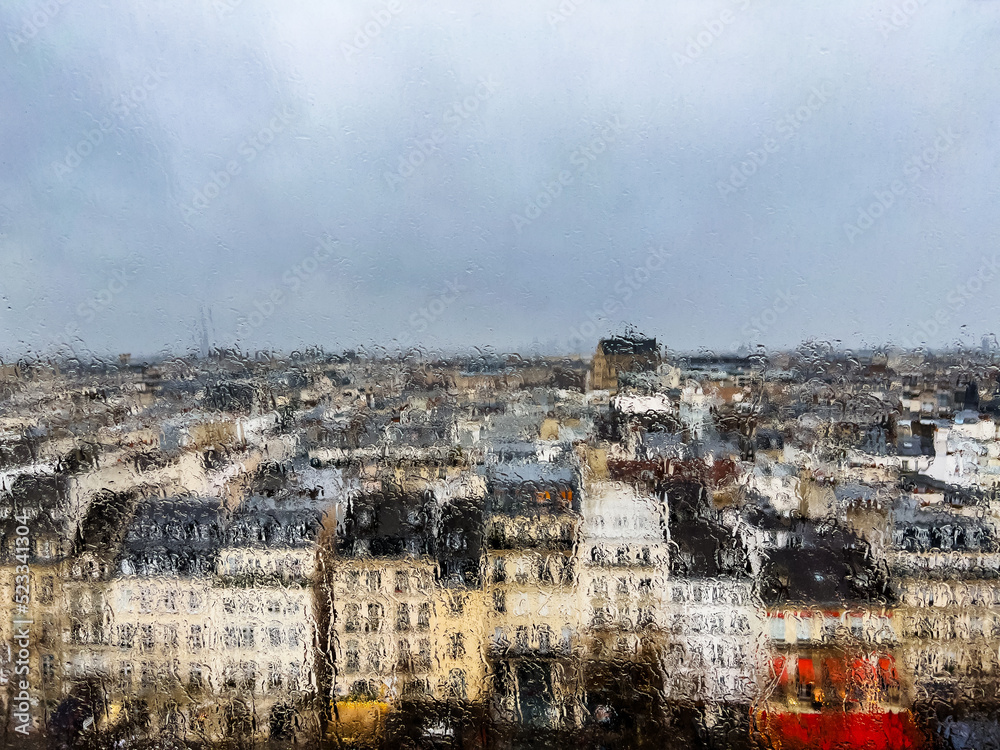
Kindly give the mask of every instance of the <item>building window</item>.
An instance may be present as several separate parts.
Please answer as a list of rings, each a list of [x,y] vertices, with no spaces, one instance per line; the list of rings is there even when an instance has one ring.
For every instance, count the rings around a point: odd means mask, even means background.
[[[409,640],[402,638],[398,641],[397,658],[397,663],[396,670],[402,672],[411,672],[413,667],[413,662]]]
[[[554,583],[550,564],[548,558],[542,558],[538,560],[537,575],[539,581],[547,583]]]
[[[372,603],[368,605],[368,609],[367,632],[377,632],[380,630],[382,618],[382,606],[377,603]]]
[[[42,678],[43,684],[51,684],[55,678],[55,657],[51,654],[45,654],[42,658]]]
[[[561,579],[561,583],[565,585],[574,585],[574,576],[573,557],[564,557],[562,560]]]
[[[494,611],[501,614],[506,612],[506,592],[496,588],[493,592]]]
[[[345,608],[345,631],[349,633],[358,632],[360,629],[360,606],[355,603],[348,603]]]
[[[269,640],[272,647],[278,647],[282,644],[281,628],[273,626],[268,629]]]
[[[457,669],[452,669],[449,674],[447,689],[448,696],[455,699],[464,700],[467,698],[467,691],[466,676],[463,670]]]
[[[812,631],[812,617],[801,616],[796,621],[796,637],[797,641],[807,641],[811,639]]]
[[[222,672],[223,678],[223,686],[232,689],[237,687],[238,675],[238,669],[236,664],[232,662],[228,662],[224,667]]]
[[[384,647],[381,642],[371,642],[367,644],[367,670],[375,672],[380,672],[384,663],[385,651]]]
[[[514,645],[517,650],[527,650],[529,645],[528,630],[527,626],[517,626],[515,630],[515,640]]]
[[[409,593],[409,574],[405,571],[396,571],[395,576],[395,591],[397,594],[402,593]]]
[[[771,617],[770,624],[770,634],[772,639],[776,641],[783,642],[785,639],[785,625],[784,618],[780,617]]]
[[[402,632],[409,631],[411,627],[410,612],[409,605],[406,603],[400,603],[397,607],[396,627],[397,631]]]
[[[503,627],[497,625],[490,639],[490,647],[494,650],[505,650],[509,647],[509,643],[506,637],[506,634]]]
[[[606,598],[608,597],[608,582],[606,578],[602,576],[600,576],[594,579],[594,583],[593,594],[595,597]]]
[[[240,664],[241,682],[240,687],[245,690],[252,690],[255,686],[258,672],[256,662],[244,662]]]
[[[591,627],[599,629],[609,627],[611,624],[611,617],[607,608],[602,606],[594,607],[591,623]]]
[[[850,628],[852,636],[856,638],[861,638],[863,634],[863,618],[859,616],[850,616]]]
[[[824,617],[823,624],[823,640],[830,640],[835,639],[840,622],[839,617],[836,617],[828,615]]]
[[[153,650],[154,646],[153,625],[145,625],[141,627],[140,646],[140,650],[147,653]]]
[[[254,631],[253,626],[246,626],[236,627],[230,626],[225,629],[224,641],[226,648],[230,649],[243,648],[254,648]]]
[[[629,550],[627,546],[619,546],[616,551],[616,564],[620,566],[627,566],[629,563]]]
[[[425,602],[420,604],[418,611],[418,616],[417,627],[421,630],[427,630],[430,626],[431,612],[430,603]]]
[[[464,635],[460,632],[455,632],[450,635],[449,644],[449,657],[454,660],[460,659],[464,657],[466,652],[464,642]]]
[[[347,673],[357,672],[360,666],[360,654],[357,640],[352,640],[347,642],[345,650],[345,657],[344,668]]]
[[[639,607],[638,611],[637,624],[638,628],[648,628],[655,625],[655,620],[652,607]]]
[[[164,637],[164,641],[163,646],[164,652],[175,650],[178,648],[178,635],[176,626],[171,625],[167,625],[163,627]]]
[[[503,583],[507,581],[506,564],[504,558],[499,557],[494,560],[493,571],[493,579],[495,583]]]
[[[201,625],[192,625],[190,629],[189,643],[190,649],[196,651],[204,647],[203,633],[203,629]]]
[[[426,671],[431,668],[431,645],[429,639],[423,638],[418,642],[418,654],[416,664],[417,670]]]
[[[797,689],[799,700],[808,700],[812,698],[815,681],[813,663],[812,659],[799,658],[797,668]]]
[[[551,628],[547,625],[542,625],[538,627],[538,647],[540,652],[547,653],[552,649],[552,633]]]
[[[269,664],[268,671],[268,686],[272,689],[281,687],[282,681],[282,672],[280,663],[273,662]]]
[[[562,629],[560,641],[560,649],[565,655],[572,652],[573,630],[569,626],[566,626]]]

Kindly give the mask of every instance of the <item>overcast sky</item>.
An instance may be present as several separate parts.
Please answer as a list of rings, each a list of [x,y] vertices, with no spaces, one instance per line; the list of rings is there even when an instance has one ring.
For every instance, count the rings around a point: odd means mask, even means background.
[[[188,352],[204,341],[246,349],[420,344],[437,350],[488,345],[498,351],[592,350],[599,335],[631,323],[675,349],[723,349],[745,342],[783,348],[810,338],[861,345],[973,343],[995,330],[1000,296],[997,110],[1000,104],[1000,3],[984,0],[869,2],[656,1],[551,0],[340,2],[256,0],[5,0],[0,11],[0,353],[6,357],[71,350],[83,354]]]

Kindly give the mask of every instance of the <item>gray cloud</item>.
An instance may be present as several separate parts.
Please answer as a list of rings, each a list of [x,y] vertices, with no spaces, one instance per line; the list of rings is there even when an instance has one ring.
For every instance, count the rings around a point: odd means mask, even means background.
[[[216,342],[249,348],[371,345],[415,336],[410,319],[460,273],[466,287],[416,339],[441,349],[486,344],[505,350],[522,350],[535,340],[557,343],[602,305],[656,247],[670,251],[669,263],[603,320],[611,330],[631,321],[676,348],[727,347],[785,290],[796,289],[796,308],[759,331],[759,342],[782,347],[815,337],[853,345],[921,339],[921,324],[978,265],[997,237],[995,131],[998,5],[983,2],[927,3],[906,16],[856,0],[815,8],[789,2],[575,3],[507,1],[480,8],[453,2],[276,3],[264,0],[89,4],[13,0],[0,9],[0,96],[5,105],[0,122],[0,353],[53,352],[61,345],[92,353],[184,351],[198,344],[201,306],[210,307]],[[871,228],[849,241],[844,229],[944,127],[961,136]],[[324,237],[336,238],[341,257],[321,266],[259,325],[244,325],[260,300]],[[520,232],[513,221],[614,117],[622,132]],[[926,340],[934,346],[989,332],[997,313],[995,289],[984,289]],[[781,145],[751,180],[722,197],[717,183],[771,137]],[[780,129],[816,86],[828,81],[834,93],[789,140]],[[431,154],[399,185],[384,177],[438,128],[445,131]],[[122,290],[84,320],[77,314],[124,264],[139,269]],[[497,88],[455,128],[444,118],[486,79]],[[230,178],[194,217],[183,210],[222,171]],[[269,143],[249,146],[284,108],[295,113]],[[75,152],[80,162],[67,172],[57,167]]]

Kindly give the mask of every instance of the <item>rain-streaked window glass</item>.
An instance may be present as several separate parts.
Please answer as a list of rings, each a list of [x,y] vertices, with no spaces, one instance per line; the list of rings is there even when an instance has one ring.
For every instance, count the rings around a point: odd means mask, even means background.
[[[1000,5],[989,0],[810,3],[508,0],[487,4],[369,0],[356,2],[6,0],[0,17],[0,637],[0,748],[188,748],[977,748],[1000,747],[1000,365],[996,182]]]

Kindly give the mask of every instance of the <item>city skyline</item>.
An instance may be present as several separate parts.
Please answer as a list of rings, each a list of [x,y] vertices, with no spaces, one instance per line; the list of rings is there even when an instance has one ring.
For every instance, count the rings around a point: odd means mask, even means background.
[[[801,351],[765,358],[670,357],[658,340],[637,335],[602,338],[588,360],[485,356],[434,362],[311,352],[302,357],[249,360],[234,356],[62,368],[27,362],[0,367],[0,593],[11,603],[0,627],[0,742],[16,747],[48,742],[89,750],[125,744],[139,748],[290,747],[655,748],[986,748],[998,735],[1000,606],[1000,380],[994,357]]]

